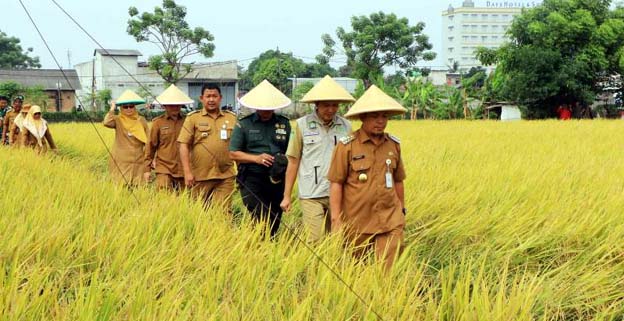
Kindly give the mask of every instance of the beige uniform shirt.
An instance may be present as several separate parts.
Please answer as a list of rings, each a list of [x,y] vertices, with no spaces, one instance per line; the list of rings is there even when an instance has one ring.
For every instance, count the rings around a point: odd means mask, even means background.
[[[365,234],[383,233],[405,225],[405,220],[402,211],[402,205],[394,187],[394,183],[403,181],[406,176],[400,153],[400,147],[398,140],[385,133],[382,144],[376,145],[362,129],[356,131],[350,136],[343,140],[336,146],[328,175],[328,181],[343,184],[342,213],[342,219],[348,231]],[[392,188],[388,187],[386,181],[386,173],[390,173],[392,180]]]
[[[122,125],[119,117],[112,112],[108,112],[103,122],[106,127],[115,129],[115,140],[111,152],[112,156],[109,162],[109,169],[112,177],[119,182],[134,185],[138,185],[142,183],[143,179],[145,155],[144,150],[145,144],[139,140],[126,130]],[[149,141],[148,125],[146,121],[143,117],[139,116],[139,120],[142,124]]]
[[[24,147],[32,148],[36,151],[40,153],[45,153],[49,149],[57,149],[53,139],[49,129],[49,127],[46,131],[42,140],[42,146],[39,146],[37,139],[30,131],[24,128],[24,129],[20,134],[20,145]]]
[[[13,110],[10,110],[5,116],[3,126],[5,128],[7,128],[7,131],[9,139],[9,144],[12,145],[18,145],[19,143],[19,129],[15,123],[14,122],[15,118],[19,115],[20,112],[17,112]]]
[[[220,111],[215,117],[207,113],[205,109],[188,114],[178,137],[177,142],[189,145],[190,154],[190,163],[191,169],[196,181],[201,181],[213,179],[223,179],[232,177],[236,175],[236,169],[233,162],[229,156],[229,144],[233,128],[236,123],[236,117],[233,113]]]
[[[155,157],[155,172],[161,174],[168,174],[174,177],[183,177],[184,173],[179,156],[179,147],[177,140],[183,125],[185,118],[182,114],[175,120],[166,114],[161,115],[161,116],[154,118],[150,131],[149,142],[146,147],[145,154],[145,172],[151,171],[151,164]]]

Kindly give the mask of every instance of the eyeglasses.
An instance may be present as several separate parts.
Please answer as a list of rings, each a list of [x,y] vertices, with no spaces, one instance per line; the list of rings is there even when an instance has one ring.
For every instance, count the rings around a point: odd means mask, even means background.
[[[120,108],[125,109],[132,109],[136,107],[132,106],[123,106]]]

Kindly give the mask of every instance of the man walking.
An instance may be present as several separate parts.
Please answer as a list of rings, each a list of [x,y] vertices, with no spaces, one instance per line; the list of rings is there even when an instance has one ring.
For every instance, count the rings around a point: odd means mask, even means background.
[[[344,231],[347,240],[355,249],[354,253],[357,258],[362,256],[373,247],[377,258],[384,261],[387,269],[391,267],[398,253],[403,237],[405,207],[403,182],[406,176],[401,155],[400,143],[398,139],[384,132],[390,116],[404,114],[407,110],[373,84],[353,106],[345,116],[349,118],[359,118],[362,122],[361,128],[341,140],[334,152],[328,176],[330,183],[330,200],[332,224],[332,231]]]
[[[194,101],[173,84],[156,98],[156,102],[163,106],[165,110],[164,114],[154,118],[150,132],[150,138],[145,153],[145,170],[144,177],[147,182],[151,177],[152,164],[156,165],[154,169],[156,174],[155,182],[158,189],[171,190],[180,190],[184,185],[184,174],[180,160],[177,140],[183,125],[185,118],[181,113],[182,106],[192,103]]]
[[[289,120],[285,117],[275,114],[275,110],[286,107],[291,103],[290,99],[265,80],[240,99],[240,103],[247,108],[255,109],[255,112],[241,119],[234,130],[232,139],[229,147],[231,158],[239,164],[239,174],[238,178],[243,203],[251,214],[255,222],[262,222],[270,224],[270,237],[276,236],[281,220],[282,212],[280,205],[284,191],[284,176],[287,165],[286,150],[291,130]]]
[[[351,125],[348,120],[337,115],[340,104],[356,101],[348,92],[328,75],[318,83],[303,97],[302,102],[315,104],[315,110],[310,114],[296,120],[286,154],[288,158],[288,164],[283,199],[280,205],[283,210],[288,212],[292,205],[291,196],[294,183],[298,176],[298,188],[304,228],[306,229],[308,240],[312,243],[318,242],[322,236],[330,231],[329,200],[329,182],[326,178],[334,148],[337,143],[351,132]]]
[[[236,170],[233,162],[229,157],[228,148],[233,128],[236,123],[236,118],[233,113],[221,111],[220,104],[222,99],[221,90],[217,84],[207,84],[202,87],[200,98],[203,108],[188,114],[178,137],[180,158],[184,174],[184,180],[186,187],[191,189],[191,194],[195,197],[202,200],[206,208],[211,202],[220,202],[230,214],[231,196],[234,190]]]

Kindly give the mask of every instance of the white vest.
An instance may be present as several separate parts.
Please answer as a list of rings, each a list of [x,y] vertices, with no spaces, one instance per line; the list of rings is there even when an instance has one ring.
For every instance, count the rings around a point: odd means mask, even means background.
[[[298,174],[299,198],[303,199],[320,198],[329,196],[329,182],[326,177],[328,173],[334,148],[341,138],[350,134],[351,130],[351,123],[346,119],[337,115],[328,127],[324,126],[317,116],[316,112],[297,119],[297,124],[302,136],[302,152]]]

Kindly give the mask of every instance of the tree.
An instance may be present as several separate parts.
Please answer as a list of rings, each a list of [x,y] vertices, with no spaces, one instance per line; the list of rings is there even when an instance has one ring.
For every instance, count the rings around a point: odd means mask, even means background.
[[[292,87],[288,78],[320,78],[326,75],[335,76],[339,73],[336,70],[327,64],[322,62],[318,62],[307,64],[301,59],[297,58],[291,53],[287,53],[277,50],[267,50],[261,54],[249,64],[248,68],[242,75],[240,81],[241,90],[249,90],[266,78],[277,87],[286,93],[290,93]]]
[[[215,48],[213,35],[205,29],[198,27],[191,29],[185,19],[187,13],[185,6],[178,6],[174,0],[163,0],[163,8],[156,7],[153,13],[143,12],[140,16],[136,7],[130,7],[128,12],[131,18],[128,20],[127,33],[135,38],[136,42],[150,42],[156,45],[160,50],[161,54],[149,57],[149,67],[160,75],[167,84],[174,84],[193,70],[190,64],[183,64],[183,60],[194,55],[199,54],[207,58],[212,57]]]
[[[290,82],[287,78],[296,75],[295,67],[291,61],[286,60],[282,60],[279,58],[272,58],[265,60],[261,63],[252,78],[254,85],[256,85],[266,79],[283,92],[288,94],[290,91]]]
[[[380,12],[366,16],[354,16],[351,20],[352,31],[348,32],[341,27],[337,29],[336,35],[341,42],[343,52],[347,58],[347,65],[353,69],[353,76],[363,80],[367,89],[371,85],[374,79],[383,74],[384,66],[397,65],[403,69],[414,67],[419,60],[431,60],[435,59],[435,53],[431,51],[432,47],[426,35],[422,34],[425,24],[421,22],[411,27],[407,18],[399,18],[394,14],[387,14]],[[329,34],[323,34],[322,38],[324,49],[318,59],[322,61],[329,61],[338,51],[334,48],[336,43]]]
[[[606,76],[613,74],[621,74],[624,69],[624,11],[621,7],[614,10],[609,9],[611,1],[607,0],[588,1],[574,0],[545,0],[542,5],[525,11],[514,20],[508,32],[511,42],[496,50],[479,49],[476,54],[483,64],[498,64],[497,68],[501,73],[499,80],[503,81],[501,96],[526,106],[530,113],[528,117],[541,117],[554,116],[555,107],[561,103],[570,103],[591,104],[601,90],[600,81]]]
[[[33,52],[33,48],[28,48],[24,52],[20,44],[20,40],[15,37],[10,37],[4,32],[0,31],[0,68],[5,69],[14,69],[37,68],[41,68],[38,57],[30,57],[29,54]]]
[[[297,85],[297,86],[294,90],[292,97],[293,101],[298,101],[302,99],[304,95],[314,87],[314,83],[309,81],[306,81],[302,83]]]

